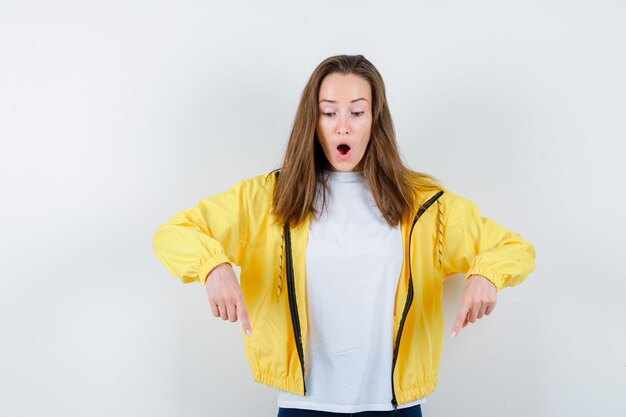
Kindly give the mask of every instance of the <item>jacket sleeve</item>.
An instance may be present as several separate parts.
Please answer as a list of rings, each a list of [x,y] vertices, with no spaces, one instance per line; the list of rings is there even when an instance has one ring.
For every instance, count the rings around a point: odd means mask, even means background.
[[[491,281],[499,291],[505,287],[517,285],[525,279],[535,268],[535,251],[533,246],[518,234],[505,228],[492,220],[481,216],[476,205],[467,199],[447,191],[449,201],[443,211],[443,223],[442,266],[444,277],[458,273],[465,273],[465,281],[472,275],[482,275]]]
[[[164,224],[160,225],[153,236],[153,249],[156,256],[171,274],[181,279],[183,283],[198,281],[204,285],[208,274],[213,268],[222,263],[234,263],[239,265],[247,242],[247,223],[245,215],[245,181],[240,181],[225,192],[204,198],[193,208],[181,211]]]

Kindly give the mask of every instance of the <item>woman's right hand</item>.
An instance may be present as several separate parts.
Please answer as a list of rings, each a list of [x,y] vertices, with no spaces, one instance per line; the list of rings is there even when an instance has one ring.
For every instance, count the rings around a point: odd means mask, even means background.
[[[208,275],[205,285],[206,291],[213,315],[232,322],[236,322],[240,317],[245,334],[246,333],[249,337],[251,333],[251,327],[248,318],[247,312],[244,304],[243,295],[235,273],[231,265],[226,262],[215,267]]]

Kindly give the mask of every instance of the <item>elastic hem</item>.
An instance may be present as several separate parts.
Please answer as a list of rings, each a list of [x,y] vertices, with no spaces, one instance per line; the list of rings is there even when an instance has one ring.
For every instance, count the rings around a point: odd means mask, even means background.
[[[231,260],[225,254],[221,253],[214,256],[208,259],[205,259],[201,265],[200,268],[198,280],[204,285],[205,285],[208,275],[214,268],[220,264],[224,263],[228,263],[232,265]]]
[[[502,282],[502,273],[497,272],[491,268],[479,266],[474,266],[469,269],[465,277],[465,282],[472,275],[480,275],[486,278],[493,283],[497,290],[498,293],[503,287],[501,284]]]
[[[425,397],[430,394],[434,391],[436,385],[436,381],[428,381],[426,382],[416,383],[412,385],[407,386],[400,390],[396,391],[396,396],[398,404],[399,405],[406,403]]]
[[[255,370],[253,373],[253,377],[256,382],[298,395],[304,396],[304,388],[301,380],[296,380],[277,376],[267,373],[262,373]],[[424,382],[419,382],[405,387],[396,391],[397,404],[400,405],[423,398],[430,394],[434,391],[436,384],[436,379]]]
[[[253,372],[253,377],[256,382],[290,392],[297,395],[304,396],[304,389],[303,384],[300,380],[296,380],[283,377],[279,377],[274,375],[268,374],[262,374],[259,372]]]

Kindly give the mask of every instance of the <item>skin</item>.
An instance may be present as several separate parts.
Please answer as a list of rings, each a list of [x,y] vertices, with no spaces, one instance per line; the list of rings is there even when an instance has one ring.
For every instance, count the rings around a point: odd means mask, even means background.
[[[454,322],[451,334],[452,338],[456,336],[460,330],[470,323],[474,323],[485,315],[489,315],[495,307],[497,299],[497,290],[494,284],[485,277],[480,275],[471,275],[466,281],[463,295],[461,299],[461,305]]]
[[[222,263],[214,268],[208,275],[205,285],[207,295],[213,316],[234,322],[240,319],[244,330],[249,337],[251,333],[251,328],[246,310],[240,285],[238,281],[235,273],[231,265],[227,263]]]
[[[370,137],[372,122],[371,101],[371,90],[368,80],[353,74],[345,74],[333,73],[324,78],[320,86],[318,97],[318,119],[316,125],[316,133],[327,160],[330,164],[328,168],[333,171],[362,171],[362,162]],[[348,159],[342,160],[336,147],[343,142],[351,147]]]
[[[372,123],[371,104],[371,88],[367,80],[357,75],[333,73],[329,75],[322,81],[318,96],[319,113],[316,128],[317,135],[329,164],[328,169],[345,172],[362,170],[363,157],[369,143]],[[207,277],[205,288],[213,316],[234,322],[240,319],[245,333],[250,337],[251,329],[240,286],[232,266],[226,262],[214,268]],[[461,329],[492,312],[496,304],[496,286],[485,277],[480,275],[471,275],[466,281],[460,307],[452,328],[451,336],[455,337]],[[345,160],[340,160],[337,147],[341,142],[350,145],[350,156]]]

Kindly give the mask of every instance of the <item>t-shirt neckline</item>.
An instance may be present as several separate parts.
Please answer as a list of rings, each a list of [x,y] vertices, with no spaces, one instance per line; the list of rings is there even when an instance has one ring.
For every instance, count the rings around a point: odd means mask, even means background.
[[[324,170],[324,174],[326,178],[331,181],[340,182],[362,182],[364,179],[361,171],[338,171]]]

